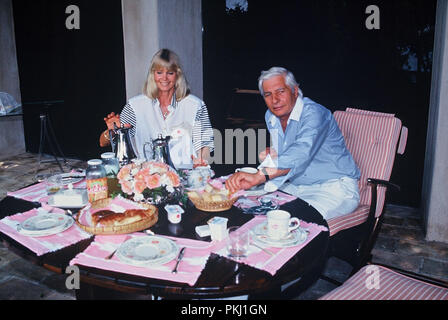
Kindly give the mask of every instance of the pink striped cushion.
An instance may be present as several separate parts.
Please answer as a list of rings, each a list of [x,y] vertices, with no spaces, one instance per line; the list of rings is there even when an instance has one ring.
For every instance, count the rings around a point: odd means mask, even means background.
[[[322,300],[448,300],[448,289],[430,284],[425,282],[408,277],[384,267],[375,265],[369,265],[362,268],[342,285],[320,298]]]
[[[351,108],[347,107],[345,111],[348,112],[357,113],[361,114],[379,116],[394,117],[395,115],[396,114],[384,113],[373,111],[365,110],[361,109]]]
[[[366,205],[360,205],[355,211],[349,214],[334,218],[327,220],[329,226],[330,232],[330,237],[342,230],[350,228],[355,226],[361,224],[367,220],[368,215],[370,206]]]
[[[389,180],[392,170],[402,125],[400,120],[391,116],[382,116],[351,112],[335,111],[334,116],[343,134],[347,147],[351,153],[361,172],[361,176],[359,184],[361,205],[370,205],[371,193],[371,188],[367,184],[367,178],[373,178]],[[380,215],[384,205],[386,188],[380,187],[378,191],[376,216]]]

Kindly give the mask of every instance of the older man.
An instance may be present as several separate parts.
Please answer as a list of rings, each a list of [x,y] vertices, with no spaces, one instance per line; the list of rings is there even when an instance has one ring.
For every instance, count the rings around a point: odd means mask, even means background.
[[[231,176],[226,182],[226,187],[232,191],[250,188],[265,182],[265,191],[271,192],[279,189],[298,197],[313,207],[326,219],[349,213],[355,209],[359,202],[358,180],[360,176],[360,172],[345,145],[344,139],[334,118],[329,110],[307,98],[303,98],[303,94],[292,73],[283,68],[274,67],[267,71],[263,71],[259,79],[259,88],[268,108],[265,119],[272,141],[271,147],[259,154],[261,163],[258,173],[252,174],[239,172]]]

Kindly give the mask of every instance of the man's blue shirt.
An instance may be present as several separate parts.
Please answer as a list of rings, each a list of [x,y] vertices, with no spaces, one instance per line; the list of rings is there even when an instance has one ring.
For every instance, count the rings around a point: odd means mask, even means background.
[[[288,180],[295,185],[305,185],[318,184],[333,179],[338,179],[342,177],[349,177],[355,179],[360,179],[360,172],[345,144],[344,138],[333,116],[329,110],[308,98],[299,97],[290,115],[285,133],[283,130],[279,119],[268,110],[265,115],[266,124],[272,138],[272,147],[278,152],[278,158],[274,160],[275,166],[280,169],[291,169],[287,175],[278,177],[271,180],[278,188]]]

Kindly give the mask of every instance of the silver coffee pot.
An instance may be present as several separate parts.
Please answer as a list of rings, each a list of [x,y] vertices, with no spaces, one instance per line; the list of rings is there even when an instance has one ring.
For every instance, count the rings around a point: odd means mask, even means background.
[[[121,127],[117,127],[114,122],[114,130],[110,130],[115,134],[111,138],[112,151],[114,152],[116,157],[118,160],[121,167],[131,162],[131,160],[137,158],[137,157],[132,145],[129,133],[129,130],[133,127],[125,127],[122,123]]]
[[[145,159],[150,160],[150,159],[156,162],[161,162],[167,164],[173,168],[175,168],[174,164],[173,164],[170,156],[169,147],[169,141],[171,138],[170,136],[162,137],[162,134],[159,134],[157,139],[154,139],[149,142],[145,143],[143,148],[144,152]],[[146,145],[152,146],[152,156],[148,158],[146,151]]]

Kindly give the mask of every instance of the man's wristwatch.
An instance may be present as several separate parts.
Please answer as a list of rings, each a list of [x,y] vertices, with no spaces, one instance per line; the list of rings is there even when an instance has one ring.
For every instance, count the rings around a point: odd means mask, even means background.
[[[266,182],[270,180],[270,178],[266,168],[264,166],[261,170],[261,172],[265,175],[266,181]]]

